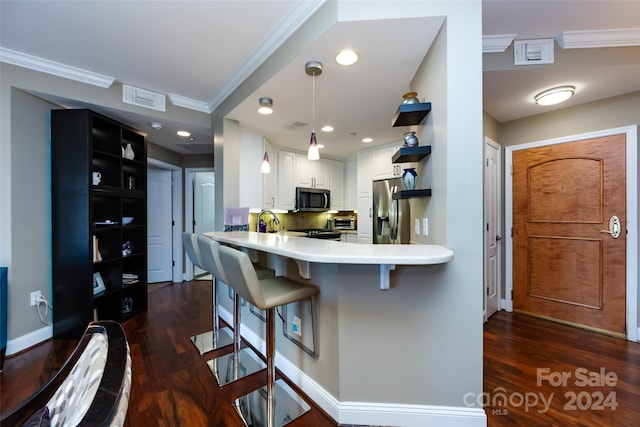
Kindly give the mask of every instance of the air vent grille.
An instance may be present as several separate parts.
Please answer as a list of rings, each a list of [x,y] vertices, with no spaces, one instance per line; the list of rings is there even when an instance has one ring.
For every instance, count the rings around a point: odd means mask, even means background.
[[[295,121],[283,127],[290,130],[294,130],[302,128],[309,125],[307,124],[309,123],[298,122],[300,121]]]
[[[539,39],[535,40],[518,40],[514,41],[514,65],[529,65],[550,64],[554,64],[554,39]]]
[[[129,104],[165,112],[166,110],[166,96],[162,94],[139,88],[127,85],[123,85],[123,102]]]

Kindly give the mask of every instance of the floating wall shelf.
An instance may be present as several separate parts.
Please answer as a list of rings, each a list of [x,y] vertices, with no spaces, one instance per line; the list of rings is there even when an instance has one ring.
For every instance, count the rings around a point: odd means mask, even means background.
[[[402,190],[394,193],[392,197],[393,200],[406,199],[412,198],[427,197],[431,197],[431,189],[418,189],[414,190]]]
[[[393,117],[392,122],[392,127],[419,125],[431,110],[431,103],[416,103],[412,104],[401,104]]]
[[[392,163],[396,163],[419,162],[431,153],[431,146],[417,146],[415,147],[402,147],[393,155],[392,159]]]

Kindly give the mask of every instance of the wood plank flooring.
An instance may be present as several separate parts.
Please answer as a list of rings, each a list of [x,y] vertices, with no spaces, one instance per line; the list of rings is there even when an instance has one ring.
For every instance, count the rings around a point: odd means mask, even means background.
[[[626,341],[521,315],[499,312],[486,323],[484,335],[484,392],[489,404],[486,408],[489,426],[607,426],[640,427],[640,344]],[[123,324],[131,349],[134,376],[125,426],[211,426],[242,427],[243,423],[231,405],[233,399],[267,382],[264,370],[237,383],[219,388],[205,361],[229,350],[224,349],[200,356],[189,340],[189,336],[209,329],[211,318],[211,282],[193,281],[165,287],[149,294],[149,311]],[[4,371],[0,376],[0,411],[4,412],[16,405],[45,383],[76,346],[74,341],[50,340],[38,346],[6,359]],[[576,387],[576,369],[583,368],[587,373],[599,371],[601,367],[618,376],[614,387]],[[312,404],[312,410],[288,425],[311,427],[338,426],[320,409]],[[615,392],[617,408],[600,410],[585,409],[588,397],[587,392],[593,404],[598,392]],[[549,377],[567,372],[571,374],[566,386],[552,387],[546,379],[538,387],[536,375],[538,368],[548,368]],[[546,400],[554,392],[551,406],[547,411],[541,402],[537,406],[528,408],[517,400],[518,395],[532,397],[529,393],[542,393]],[[568,402],[563,394],[574,392],[580,400],[576,400],[576,411],[563,408]],[[499,395],[499,386],[510,399],[505,405],[493,398]]]

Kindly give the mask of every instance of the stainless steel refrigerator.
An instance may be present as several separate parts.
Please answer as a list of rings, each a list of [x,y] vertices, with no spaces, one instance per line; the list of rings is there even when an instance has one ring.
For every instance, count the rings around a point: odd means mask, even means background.
[[[408,200],[393,200],[392,196],[402,188],[402,181],[399,177],[394,179],[378,180],[373,181],[373,244],[409,244],[410,240],[410,208]]]

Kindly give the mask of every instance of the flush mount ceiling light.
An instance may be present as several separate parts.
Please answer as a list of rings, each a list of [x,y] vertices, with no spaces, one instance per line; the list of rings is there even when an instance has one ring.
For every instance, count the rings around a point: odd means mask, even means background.
[[[312,131],[308,151],[308,160],[316,160],[320,159],[318,146],[316,138],[315,127],[315,76],[322,74],[322,64],[318,61],[310,61],[305,64],[305,70],[306,74],[312,76]]]
[[[177,135],[183,137],[187,137],[191,136],[190,132],[182,130],[178,130],[177,133]]]
[[[354,51],[350,49],[344,49],[337,54],[335,58],[336,62],[341,65],[347,66],[352,65],[357,62],[359,58],[358,54]]]
[[[261,114],[266,115],[272,114],[273,110],[272,108],[273,104],[273,102],[271,98],[265,97],[263,97],[259,99],[259,103],[260,107],[257,111]]]
[[[565,101],[570,98],[574,94],[575,90],[575,86],[561,86],[552,88],[539,93],[534,97],[536,103],[540,105],[554,105]]]

